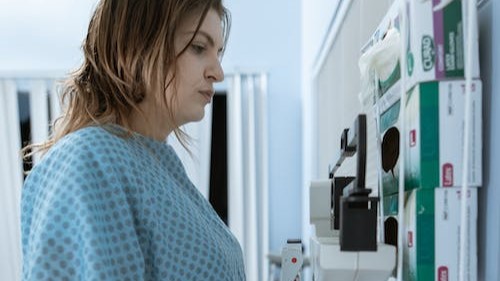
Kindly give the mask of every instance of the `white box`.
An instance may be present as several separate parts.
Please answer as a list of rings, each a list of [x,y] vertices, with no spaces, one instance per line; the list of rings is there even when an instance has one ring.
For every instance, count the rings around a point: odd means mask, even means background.
[[[466,48],[463,25],[464,27],[462,0],[456,0],[449,1],[441,0],[426,1],[416,0],[407,0],[408,21],[408,25],[406,41],[408,45],[407,48],[407,70],[408,78],[407,83],[407,90],[421,81],[441,80],[451,78],[464,78],[464,55]],[[473,35],[473,60],[472,75],[475,78],[479,78],[479,60],[477,26],[476,21]]]
[[[401,154],[399,150],[400,146],[400,137],[401,133],[400,122],[401,116],[400,91],[401,82],[397,82],[384,94],[375,106],[375,110],[380,116],[378,124],[379,124],[380,140],[381,147],[380,147],[382,171],[381,172],[382,186],[383,196],[389,196],[398,192],[400,172],[399,171],[399,166],[401,162],[400,157]]]
[[[460,188],[440,188],[435,190],[435,224],[436,226],[435,239],[436,250],[435,248],[436,280],[440,281],[453,280],[459,280],[459,273],[460,233],[461,229],[461,192]],[[477,189],[471,188],[467,197],[467,222],[468,226],[467,231],[466,249],[467,253],[465,263],[466,268],[464,280],[474,281],[477,280],[477,224],[478,208],[477,204],[478,200]]]
[[[404,262],[403,273],[405,281],[425,281],[434,280],[439,281],[458,280],[459,268],[461,215],[461,188],[454,188],[438,187],[433,189],[417,189],[407,192],[407,198],[405,206],[405,216],[406,234],[403,238],[404,242],[403,257]],[[466,269],[465,280],[470,281],[477,281],[477,188],[471,188],[467,197],[467,237],[466,241],[467,251],[465,262]]]
[[[405,160],[405,189],[422,188],[434,188],[438,186],[450,187],[462,185],[463,162],[463,143],[465,116],[465,80],[460,80],[419,83],[407,93],[405,117],[406,150],[404,154]],[[471,136],[469,143],[468,185],[476,187],[482,186],[482,113],[481,80],[474,80],[472,84],[472,111],[470,124]]]
[[[464,35],[464,13],[461,0],[444,1],[434,0],[406,0],[407,6],[407,23],[406,38],[401,38],[401,48],[406,44],[406,70],[407,78],[405,88],[409,90],[418,83],[437,80],[458,79],[464,78],[464,74],[466,45]],[[395,1],[363,48],[362,53],[368,52],[374,45],[379,44],[383,41],[389,29],[394,28],[400,32],[402,23],[400,2]],[[392,72],[385,70],[385,77],[381,78],[379,73],[377,82],[380,96],[384,95],[401,77],[400,68],[400,63],[389,65],[393,68]],[[479,56],[477,26],[477,21],[474,28],[472,52],[472,78],[480,78],[479,63]],[[378,53],[380,57],[372,60],[392,62],[383,51]],[[395,54],[398,60],[401,54]]]

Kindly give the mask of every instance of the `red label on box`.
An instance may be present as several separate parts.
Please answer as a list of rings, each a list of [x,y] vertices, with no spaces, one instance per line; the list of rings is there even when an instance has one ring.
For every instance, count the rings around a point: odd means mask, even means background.
[[[411,248],[413,247],[413,232],[409,231],[408,234],[408,247]]]
[[[416,144],[416,130],[414,129],[410,131],[410,147],[414,147]]]
[[[449,187],[453,186],[454,179],[453,178],[453,165],[450,163],[445,163],[442,167],[442,182],[444,187]]]
[[[448,281],[448,276],[449,276],[448,272],[448,268],[444,266],[439,266],[437,274],[438,274],[437,279],[439,281]]]

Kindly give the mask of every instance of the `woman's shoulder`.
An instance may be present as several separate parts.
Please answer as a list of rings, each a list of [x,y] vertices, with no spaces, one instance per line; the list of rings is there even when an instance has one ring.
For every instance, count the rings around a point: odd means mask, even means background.
[[[42,167],[57,169],[65,168],[69,169],[76,168],[84,164],[96,162],[102,162],[112,158],[113,155],[122,155],[126,150],[123,138],[104,127],[100,126],[89,126],[73,132],[65,136],[55,143],[34,167],[32,172]]]
[[[24,185],[26,190],[42,186],[46,189],[72,186],[89,185],[93,183],[101,184],[103,179],[119,175],[125,172],[129,166],[129,151],[125,143],[126,139],[102,127],[94,126],[80,129],[65,136],[55,143],[43,157],[36,163],[29,173]]]
[[[67,135],[62,138],[48,151],[46,156],[61,155],[72,155],[76,156],[89,155],[94,152],[98,154],[103,154],[122,153],[125,146],[125,134],[117,131],[116,132],[104,126],[91,126],[82,128]]]

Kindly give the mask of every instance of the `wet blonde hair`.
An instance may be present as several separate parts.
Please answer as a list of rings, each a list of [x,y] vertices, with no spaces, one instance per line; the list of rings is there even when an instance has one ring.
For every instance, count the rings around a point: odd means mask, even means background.
[[[87,36],[83,43],[84,63],[63,83],[61,102],[65,107],[64,114],[54,122],[51,137],[45,143],[27,146],[24,150],[26,158],[34,152],[45,152],[64,136],[81,128],[94,124],[118,124],[131,131],[128,116],[135,110],[141,112],[138,105],[144,99],[147,92],[154,92],[156,100],[161,101],[170,115],[170,124],[182,144],[186,147],[188,136],[174,122],[173,108],[167,106],[176,98],[175,82],[176,74],[176,64],[178,57],[184,53],[196,35],[209,10],[214,9],[220,17],[223,30],[224,46],[226,45],[230,24],[229,15],[221,0],[102,0],[98,3],[89,25]],[[181,22],[199,14],[197,27],[190,41],[178,54],[175,49],[174,41]],[[167,87],[174,87],[174,93],[168,102],[164,93]],[[167,74],[172,74],[167,80]],[[30,148],[34,151],[27,153]]]

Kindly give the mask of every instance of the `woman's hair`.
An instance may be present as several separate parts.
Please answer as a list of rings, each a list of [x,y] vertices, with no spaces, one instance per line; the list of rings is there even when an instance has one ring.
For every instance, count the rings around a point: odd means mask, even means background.
[[[230,25],[229,15],[221,0],[101,0],[97,6],[89,25],[87,36],[83,43],[84,63],[63,83],[61,102],[65,107],[63,115],[54,122],[50,139],[44,143],[27,146],[24,150],[26,158],[34,152],[26,153],[29,148],[44,153],[56,142],[66,135],[88,125],[114,123],[131,130],[128,117],[134,110],[140,111],[138,105],[145,97],[146,92],[156,93],[155,99],[163,103],[171,118],[167,120],[174,129],[174,133],[185,147],[188,137],[174,122],[172,104],[172,100],[176,98],[175,82],[176,72],[176,61],[191,43],[210,9],[214,9],[221,18],[223,30],[224,45],[226,44]],[[180,26],[184,20],[199,15],[198,24],[194,34],[190,41],[178,54],[175,49],[174,41]],[[165,89],[172,86],[174,90],[170,102],[166,101]]]

